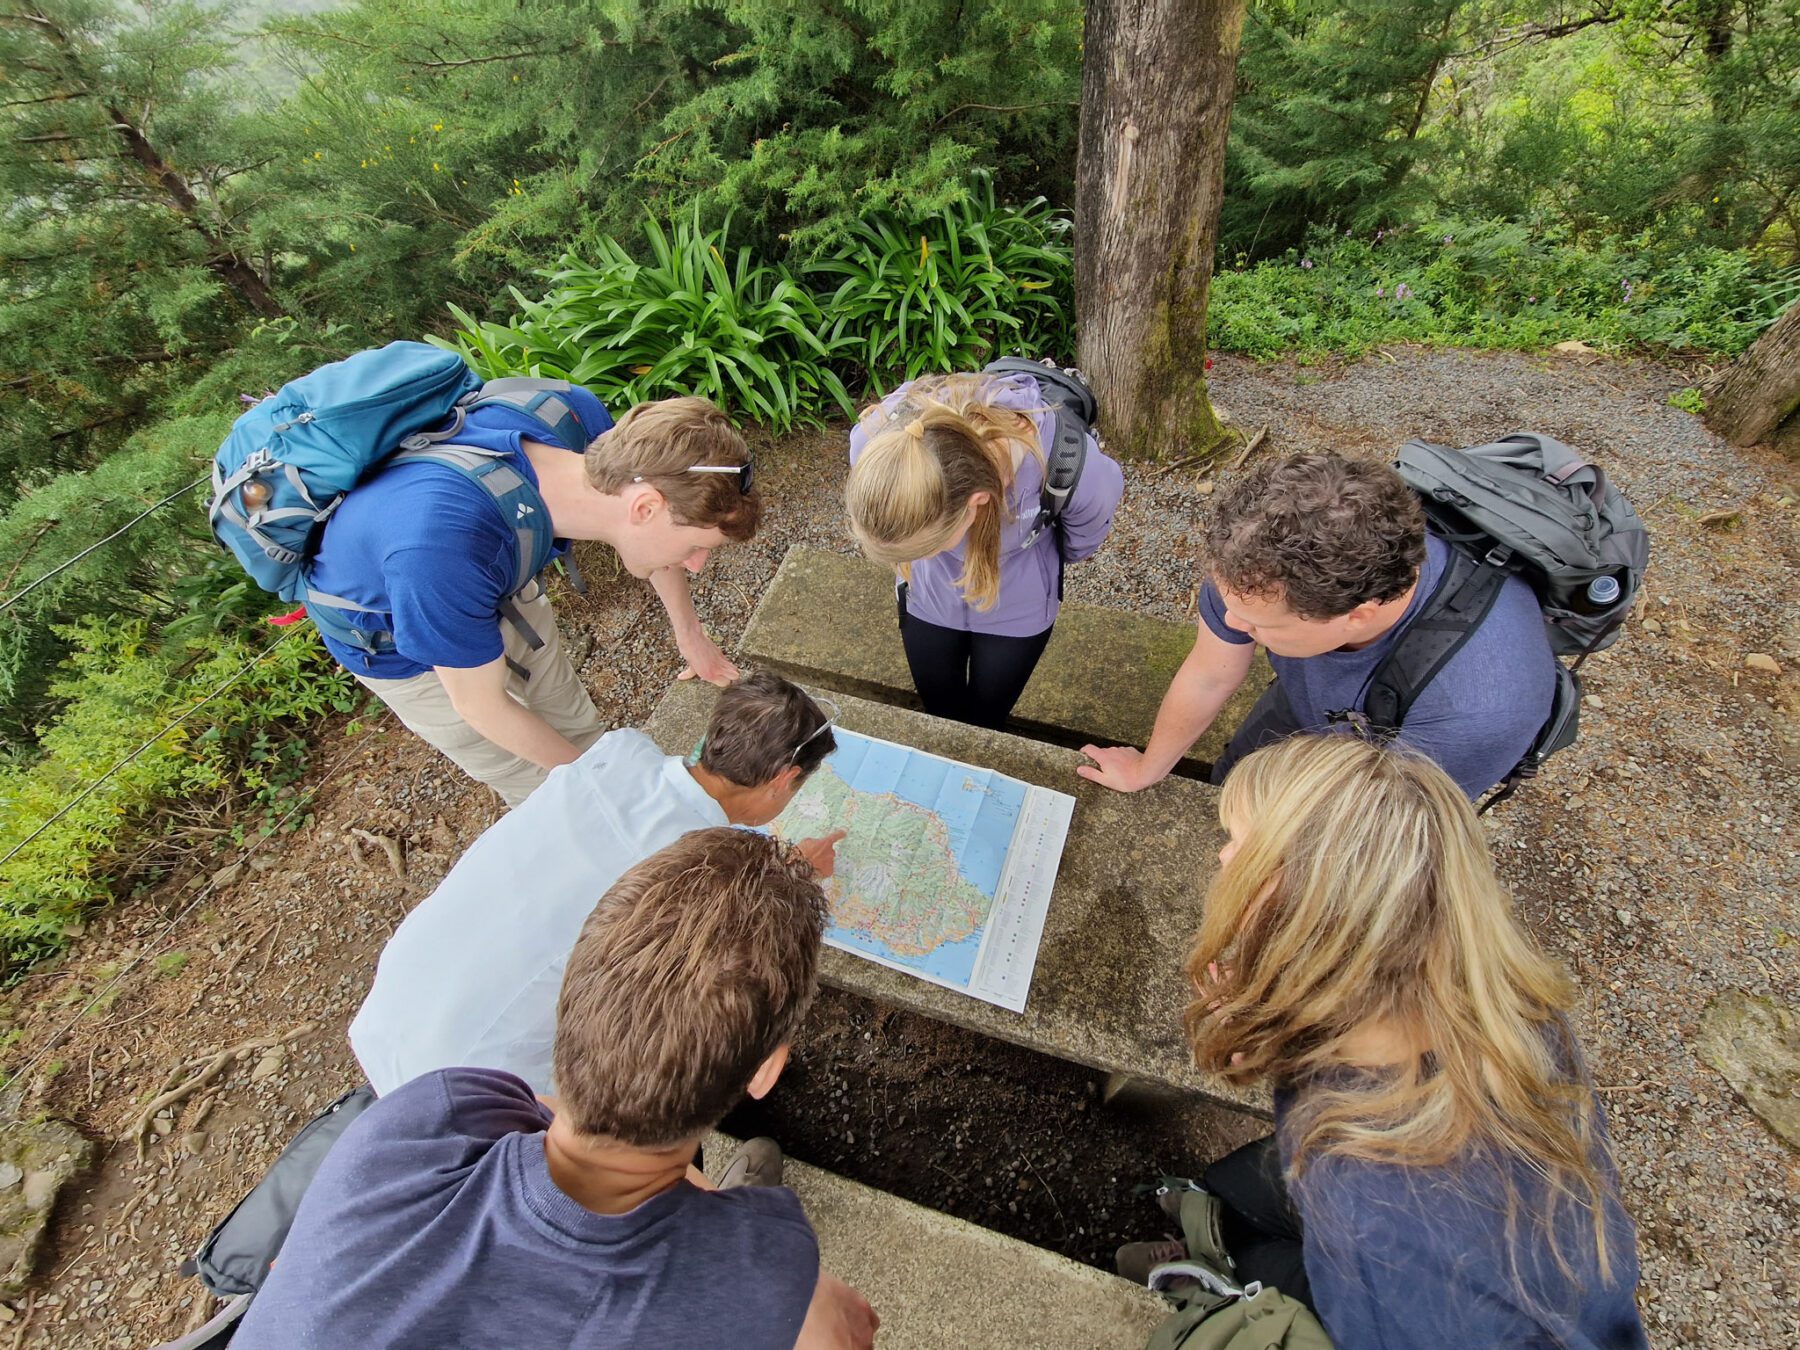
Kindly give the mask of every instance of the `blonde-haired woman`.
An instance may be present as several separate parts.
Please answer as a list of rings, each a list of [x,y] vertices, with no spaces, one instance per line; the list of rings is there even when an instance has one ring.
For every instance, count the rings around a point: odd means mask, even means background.
[[[853,534],[869,557],[896,570],[901,636],[916,687],[928,713],[991,728],[1003,725],[1047,644],[1059,609],[1063,565],[1090,557],[1104,541],[1123,490],[1122,470],[1089,439],[1085,464],[1057,529],[1034,530],[1055,421],[1038,381],[1028,374],[931,376],[902,386],[866,413],[852,433],[846,501]]]
[[[1239,1085],[1266,1079],[1275,1089],[1275,1139],[1237,1151],[1208,1170],[1204,1185],[1222,1199],[1224,1235],[1242,1280],[1262,1279],[1312,1304],[1337,1347],[1638,1347],[1647,1344],[1633,1296],[1638,1274],[1634,1229],[1620,1202],[1602,1115],[1566,1019],[1575,997],[1568,977],[1517,924],[1470,802],[1430,759],[1348,735],[1297,736],[1248,756],[1223,785],[1219,816],[1229,835],[1187,970],[1196,991],[1185,1021],[1197,1064]]]

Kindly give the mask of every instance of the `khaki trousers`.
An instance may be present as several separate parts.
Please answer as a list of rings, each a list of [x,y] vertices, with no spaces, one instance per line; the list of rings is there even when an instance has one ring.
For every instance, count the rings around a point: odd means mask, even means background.
[[[545,779],[548,771],[481,736],[459,716],[435,670],[404,679],[356,678],[394,711],[404,725],[449,758],[471,776],[493,788],[511,809],[524,800]],[[603,733],[605,725],[563,648],[550,600],[541,592],[533,601],[520,601],[519,610],[544,643],[535,652],[513,624],[502,621],[506,656],[530,673],[528,682],[509,669],[507,692],[516,701],[539,716],[583,752]]]

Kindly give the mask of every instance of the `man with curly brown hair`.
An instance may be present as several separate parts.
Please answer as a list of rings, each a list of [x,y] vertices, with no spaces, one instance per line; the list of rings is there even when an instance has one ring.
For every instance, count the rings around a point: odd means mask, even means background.
[[[1311,452],[1263,463],[1219,498],[1206,534],[1207,576],[1199,601],[1201,621],[1196,644],[1172,681],[1145,749],[1085,746],[1081,776],[1125,792],[1160,782],[1212,722],[1247,676],[1257,643],[1267,649],[1276,677],[1212,769],[1217,784],[1244,755],[1283,736],[1357,720],[1374,674],[1444,581],[1451,545],[1427,531],[1419,499],[1388,464]],[[1398,733],[1401,739],[1439,762],[1473,799],[1501,781],[1530,748],[1553,701],[1554,663],[1537,598],[1524,580],[1509,577],[1486,616],[1414,700]]]

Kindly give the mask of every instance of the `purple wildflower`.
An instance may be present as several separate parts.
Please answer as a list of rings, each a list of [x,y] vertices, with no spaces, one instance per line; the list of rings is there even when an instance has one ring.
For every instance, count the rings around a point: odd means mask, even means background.
[[[1410,286],[1404,282],[1396,286],[1395,295],[1396,300],[1404,300],[1409,298],[1412,294]]]
[[[1381,297],[1385,297],[1385,288],[1378,286],[1375,292],[1378,298]]]
[[[1453,243],[1453,235],[1446,234],[1443,238],[1443,242],[1445,245],[1449,245]]]
[[[1632,299],[1633,285],[1630,279],[1622,279],[1623,301],[1628,302]]]
[[[1299,264],[1302,269],[1311,270],[1314,266],[1313,261],[1304,257]]]
[[[1539,296],[1533,295],[1528,297],[1527,303],[1532,304],[1538,303]]]

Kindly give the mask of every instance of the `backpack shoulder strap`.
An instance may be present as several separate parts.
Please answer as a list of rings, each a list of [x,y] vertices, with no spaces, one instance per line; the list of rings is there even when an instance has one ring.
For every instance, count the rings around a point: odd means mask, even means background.
[[[1436,588],[1371,676],[1362,706],[1370,725],[1389,733],[1398,732],[1417,697],[1457,654],[1490,612],[1509,574],[1451,542],[1448,562]]]
[[[585,447],[587,437],[569,401],[571,383],[566,380],[519,376],[509,376],[487,381],[469,404],[470,409],[498,405],[509,407],[540,422],[552,440],[568,449],[579,450]]]
[[[515,536],[516,550],[512,595],[524,590],[549,562],[555,544],[548,510],[536,486],[509,463],[501,452],[442,441],[415,448],[407,448],[388,462],[434,462],[454,468],[479,485],[488,493]]]
[[[1053,446],[1046,458],[1044,481],[1040,493],[1040,521],[1045,524],[1060,521],[1084,468],[1087,452],[1088,426],[1063,403],[1052,403],[1054,430]]]

